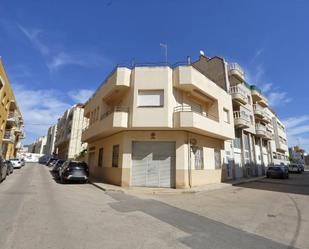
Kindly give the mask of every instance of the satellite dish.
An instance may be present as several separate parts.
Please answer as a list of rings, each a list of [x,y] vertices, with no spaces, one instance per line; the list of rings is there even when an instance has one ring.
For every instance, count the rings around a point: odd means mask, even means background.
[[[200,55],[205,56],[205,54],[203,50],[200,50]]]

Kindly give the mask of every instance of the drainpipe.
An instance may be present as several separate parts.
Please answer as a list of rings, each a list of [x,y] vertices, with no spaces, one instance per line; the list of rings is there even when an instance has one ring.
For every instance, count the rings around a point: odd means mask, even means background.
[[[188,149],[188,175],[189,187],[192,188],[192,179],[191,164],[191,147],[189,135],[189,132],[187,132]]]

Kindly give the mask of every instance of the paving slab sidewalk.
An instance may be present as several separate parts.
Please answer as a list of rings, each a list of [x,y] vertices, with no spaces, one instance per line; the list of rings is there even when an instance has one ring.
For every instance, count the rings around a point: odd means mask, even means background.
[[[259,177],[239,179],[237,180],[231,180],[226,182],[209,184],[202,186],[185,189],[162,188],[137,187],[122,187],[110,184],[104,183],[93,178],[89,180],[89,183],[98,188],[104,191],[115,191],[125,193],[130,193],[153,194],[180,194],[204,192],[227,188],[234,186],[240,185],[246,183],[260,180],[266,177],[264,176],[259,176]]]

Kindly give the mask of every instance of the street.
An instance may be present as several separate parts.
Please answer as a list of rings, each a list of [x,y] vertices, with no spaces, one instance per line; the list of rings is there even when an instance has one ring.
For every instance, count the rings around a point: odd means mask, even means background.
[[[105,192],[89,184],[60,184],[55,181],[49,171],[48,167],[35,163],[29,163],[24,167],[16,172],[0,184],[0,248],[7,249],[29,248],[33,249],[52,248],[85,248],[89,249],[98,248],[208,248],[212,249],[285,248],[309,248],[309,241],[307,237],[307,232],[309,228],[309,171],[301,175],[291,174],[289,180],[265,179],[228,188],[205,192],[182,194],[142,194],[133,191],[129,194],[115,191],[109,191]]]

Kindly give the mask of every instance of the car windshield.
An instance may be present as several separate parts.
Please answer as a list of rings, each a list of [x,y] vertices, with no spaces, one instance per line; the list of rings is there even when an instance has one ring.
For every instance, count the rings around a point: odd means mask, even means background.
[[[81,168],[86,168],[84,169],[88,168],[86,163],[82,162],[70,162],[69,167],[72,168],[80,167]]]

